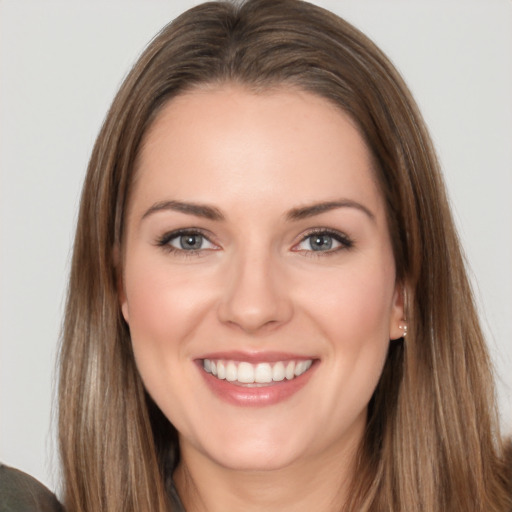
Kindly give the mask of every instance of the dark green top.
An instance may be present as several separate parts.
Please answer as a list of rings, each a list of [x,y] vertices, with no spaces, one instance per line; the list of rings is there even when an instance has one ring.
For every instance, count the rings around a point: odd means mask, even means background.
[[[0,463],[0,512],[64,512],[64,509],[53,493],[42,484],[28,474]],[[170,477],[167,482],[168,490],[173,512],[185,512],[173,481]]]
[[[0,464],[0,512],[64,512],[62,507],[54,495],[43,485],[35,479],[22,471]]]

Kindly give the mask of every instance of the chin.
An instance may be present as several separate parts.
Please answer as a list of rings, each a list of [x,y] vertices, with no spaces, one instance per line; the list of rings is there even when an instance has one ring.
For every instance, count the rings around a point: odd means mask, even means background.
[[[225,428],[221,434],[210,431],[208,438],[197,438],[189,444],[186,439],[180,438],[180,445],[185,445],[195,451],[201,453],[203,457],[224,468],[236,471],[267,471],[283,469],[295,462],[305,455],[305,450],[313,444],[315,438],[310,436],[290,437],[290,429],[271,428],[267,425],[260,425],[259,429],[256,425],[242,427],[239,425],[231,429]]]
[[[249,449],[244,450],[239,448],[235,451],[228,452],[223,450],[222,453],[209,455],[219,465],[227,469],[235,471],[249,472],[272,471],[283,469],[293,464],[298,458],[298,453],[284,453],[276,447],[272,453],[258,449]]]

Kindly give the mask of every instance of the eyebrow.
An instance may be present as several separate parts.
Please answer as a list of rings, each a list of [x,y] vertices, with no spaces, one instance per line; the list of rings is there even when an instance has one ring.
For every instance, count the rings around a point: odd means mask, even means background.
[[[174,211],[208,219],[215,221],[221,221],[226,219],[220,210],[214,207],[202,204],[170,200],[156,203],[149,208],[143,215],[141,219],[142,220],[155,213],[162,211]]]
[[[143,215],[141,221],[153,214],[162,211],[174,211],[215,221],[221,221],[225,220],[224,214],[217,208],[209,205],[171,200],[154,203]],[[355,201],[346,199],[341,200],[315,203],[310,205],[294,208],[287,212],[286,217],[287,221],[297,221],[315,216],[339,208],[354,208],[363,212],[374,222],[376,216],[365,206]]]
[[[347,199],[340,200],[316,203],[302,207],[294,208],[289,211],[286,216],[287,220],[296,221],[315,216],[328,211],[339,208],[354,208],[361,211],[369,217],[373,221],[375,221],[375,215],[364,205],[355,201]]]

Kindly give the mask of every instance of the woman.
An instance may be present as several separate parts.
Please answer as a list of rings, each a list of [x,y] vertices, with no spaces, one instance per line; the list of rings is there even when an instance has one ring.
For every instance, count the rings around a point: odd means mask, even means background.
[[[403,82],[382,54],[358,31],[321,9],[298,2],[252,1],[237,8],[229,4],[211,4],[192,9],[163,30],[139,60],[118,93],[94,149],[83,193],[74,253],[61,358],[60,436],[67,510],[165,510],[181,498],[187,510],[237,510],[237,497],[255,509],[312,509],[307,500],[315,496],[316,508],[330,510],[510,510],[505,461],[496,423],[488,361],[436,160],[421,119]],[[255,387],[255,373],[266,373]],[[304,497],[293,499],[300,485]],[[230,380],[219,378],[229,368]]]

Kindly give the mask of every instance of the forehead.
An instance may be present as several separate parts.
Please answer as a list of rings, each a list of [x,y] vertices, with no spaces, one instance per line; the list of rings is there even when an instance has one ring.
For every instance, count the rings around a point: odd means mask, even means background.
[[[356,195],[358,199],[378,203],[381,198],[374,177],[372,157],[354,122],[343,111],[327,100],[311,93],[293,89],[276,89],[257,94],[234,84],[215,88],[196,89],[173,98],[162,109],[145,135],[137,162],[133,193],[147,196],[168,193],[179,199],[190,199],[191,193],[196,201],[211,202],[213,190],[217,199],[221,200],[228,194],[258,206],[258,202],[265,202],[273,192],[286,194],[280,199],[284,203],[302,203],[333,199],[340,194]]]

